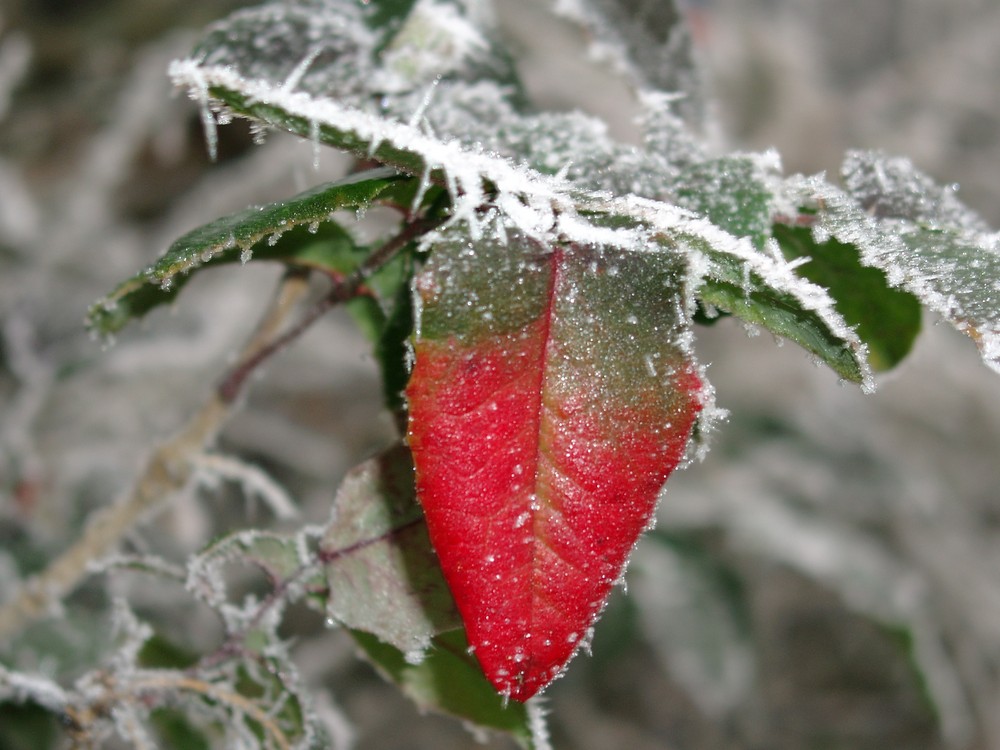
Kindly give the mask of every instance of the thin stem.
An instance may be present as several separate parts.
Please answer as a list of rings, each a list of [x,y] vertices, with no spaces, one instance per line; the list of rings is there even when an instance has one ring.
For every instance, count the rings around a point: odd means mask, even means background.
[[[360,295],[366,280],[391,260],[409,243],[442,223],[443,219],[422,219],[407,223],[400,232],[370,254],[354,272],[339,281],[303,315],[297,323],[282,334],[270,339],[260,347],[245,352],[240,361],[218,387],[219,396],[225,403],[231,403],[242,389],[243,383],[259,364],[282,350],[299,337],[329,310]]]

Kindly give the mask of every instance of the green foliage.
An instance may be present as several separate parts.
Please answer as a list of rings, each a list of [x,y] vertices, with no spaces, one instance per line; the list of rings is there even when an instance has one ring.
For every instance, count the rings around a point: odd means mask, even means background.
[[[975,340],[987,365],[1000,372],[1000,236],[907,161],[861,151],[847,155],[840,186],[819,177],[784,176],[770,154],[713,154],[702,138],[706,110],[680,9],[665,1],[642,16],[641,4],[581,0],[562,9],[587,29],[642,94],[644,142],[637,147],[615,142],[602,122],[586,114],[540,111],[531,103],[485,4],[471,0],[292,0],[240,11],[209,28],[191,58],[173,63],[171,77],[198,101],[213,153],[219,127],[235,116],[352,154],[359,172],[275,203],[247,208],[194,229],[89,309],[88,326],[107,338],[162,306],[187,304],[180,292],[197,273],[263,260],[325,279],[326,294],[301,321],[231,371],[237,382],[332,305],[343,302],[368,340],[402,439],[344,476],[327,522],[291,530],[226,531],[179,568],[151,556],[105,565],[185,582],[185,593],[217,616],[222,641],[197,653],[174,634],[155,634],[123,603],[117,603],[114,653],[67,688],[0,670],[1,742],[18,749],[33,732],[46,744],[55,730],[49,714],[84,707],[95,728],[139,744],[150,729],[163,743],[178,746],[313,747],[325,736],[283,626],[293,604],[304,603],[350,634],[367,660],[421,709],[436,710],[535,750],[547,748],[538,703],[520,703],[548,685],[582,644],[653,510],[665,478],[683,457],[701,455],[720,412],[693,343],[699,324],[730,316],[791,341],[840,378],[874,388],[874,375],[902,363],[915,342],[926,307]],[[668,669],[704,712],[724,719],[753,687],[752,627],[740,576],[698,536],[662,530],[644,554],[627,624],[668,655]],[[766,554],[845,593],[857,577],[898,582],[903,576],[854,535],[816,528],[804,515],[775,511],[772,517],[822,548],[841,541],[859,554],[827,568],[791,544]],[[922,616],[885,604],[875,585],[852,606],[905,635],[918,669],[929,675],[943,657]],[[928,698],[947,719],[955,692],[947,680],[927,680]],[[170,455],[155,477],[161,489],[195,458]],[[545,617],[565,625],[564,652],[552,657]],[[376,206],[393,217],[362,234],[354,221]],[[485,572],[499,556],[512,563],[491,579]],[[61,663],[69,640],[48,644]],[[18,640],[37,649],[43,630]],[[530,484],[516,479],[528,465]]]

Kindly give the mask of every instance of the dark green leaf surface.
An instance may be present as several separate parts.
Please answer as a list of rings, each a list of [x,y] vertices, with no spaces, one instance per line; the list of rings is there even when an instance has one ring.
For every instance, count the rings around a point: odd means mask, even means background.
[[[248,209],[202,226],[178,239],[161,258],[142,272],[124,282],[110,294],[92,306],[88,321],[91,328],[100,334],[111,334],[121,329],[133,318],[140,317],[153,308],[172,300],[192,272],[212,263],[230,263],[249,258],[284,261],[305,266],[345,272],[351,270],[359,260],[358,251],[348,234],[330,222],[330,214],[338,209],[364,207],[380,196],[390,198],[403,187],[402,179],[393,170],[377,169],[314,188],[287,200]],[[324,234],[311,237],[308,228],[321,226]]]
[[[793,295],[769,283],[757,273],[748,270],[739,258],[707,250],[712,265],[696,295],[702,302],[754,325],[760,325],[777,335],[790,339],[823,361],[842,377],[855,382],[862,382],[864,378],[864,364],[857,349],[848,344],[816,311],[805,308]]]
[[[898,364],[909,352],[921,328],[921,305],[912,294],[889,287],[884,273],[877,269],[861,266],[857,248],[832,239],[818,244],[809,228],[776,224],[774,228],[774,236],[787,259],[811,258],[809,262],[798,267],[797,273],[826,288],[835,301],[836,308],[869,347],[869,363],[877,370],[888,370]]]
[[[528,724],[528,713],[524,705],[515,701],[507,702],[494,689],[484,676],[477,662],[468,652],[468,645],[463,631],[455,630],[435,637],[432,646],[420,663],[408,662],[402,652],[366,633],[356,632],[351,633],[365,655],[384,676],[397,685],[418,707],[450,715],[464,720],[477,727],[503,732],[512,736],[519,746],[530,750],[533,745]]]

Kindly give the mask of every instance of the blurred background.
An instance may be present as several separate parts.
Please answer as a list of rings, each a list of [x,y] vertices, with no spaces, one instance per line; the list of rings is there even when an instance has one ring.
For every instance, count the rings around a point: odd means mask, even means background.
[[[983,366],[972,343],[929,317],[912,356],[869,397],[812,364],[804,353],[728,321],[699,332],[699,351],[728,416],[707,458],[674,476],[665,495],[657,528],[637,549],[625,594],[617,592],[597,630],[592,657],[582,656],[549,691],[553,734],[559,748],[976,748],[1000,750],[1000,380]],[[327,150],[314,170],[312,145],[275,133],[260,144],[240,122],[220,129],[219,160],[209,164],[195,106],[171,91],[165,65],[188,52],[202,25],[242,4],[233,0],[5,0],[0,18],[0,600],[78,534],[83,518],[125,491],[148,450],[184,422],[246,337],[281,271],[263,264],[198,275],[173,309],[129,328],[112,348],[89,339],[82,322],[88,305],[159,254],[181,233],[222,214],[281,197],[342,174],[347,160]],[[1000,225],[1000,4],[994,0],[841,0],[715,0],[688,4],[717,117],[718,148],[778,149],[788,173],[837,172],[845,148],[877,148],[906,156],[943,183],[960,183],[960,196],[995,226]],[[342,473],[386,444],[394,433],[366,345],[345,317],[335,311],[271,364],[224,435],[221,449],[260,464],[295,496],[306,521],[324,521]],[[355,656],[349,640],[303,611],[290,624],[296,655],[339,748],[465,748],[472,740],[455,721],[420,715]],[[636,139],[634,96],[615,75],[587,58],[584,35],[531,0],[499,0],[497,21],[513,41],[522,75],[541,105],[600,114],[622,140]],[[69,601],[68,617],[33,628],[11,656],[15,667],[70,679],[107,649],[107,593],[122,593],[171,640],[195,651],[211,646],[219,631],[180,587],[147,593],[127,576],[94,579]],[[180,558],[226,529],[272,524],[267,508],[224,486],[192,491],[128,540],[130,547]],[[9,706],[0,708],[0,748],[43,747],[56,728]],[[35,726],[29,745],[3,727]]]

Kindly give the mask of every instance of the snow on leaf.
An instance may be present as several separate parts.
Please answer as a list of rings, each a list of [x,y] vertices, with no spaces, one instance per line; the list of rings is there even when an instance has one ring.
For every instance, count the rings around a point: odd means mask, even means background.
[[[492,204],[524,234],[542,240],[607,245],[631,252],[645,251],[664,243],[690,251],[691,291],[709,303],[796,341],[848,379],[871,385],[864,346],[838,313],[826,292],[795,274],[778,252],[761,252],[697,214],[660,201],[629,196],[615,197],[582,189],[612,187],[658,197],[678,186],[689,190],[691,206],[718,218],[727,204],[724,198],[706,198],[705,175],[697,172],[698,150],[674,128],[654,153],[620,148],[585,121],[578,124],[598,149],[582,162],[596,168],[581,172],[581,185],[519,165],[477,146],[435,137],[412,125],[377,116],[334,100],[286,90],[267,81],[246,80],[230,69],[202,66],[192,59],[172,65],[173,78],[199,96],[205,91],[237,112],[311,138],[316,133],[326,143],[381,162],[447,188],[453,201],[452,224],[465,223],[473,240],[492,230],[482,207]],[[531,118],[511,122],[495,121],[499,130],[506,128],[513,157],[534,159],[518,147]],[[674,115],[653,111],[665,103],[662,96],[647,96],[650,120],[676,121]],[[747,230],[759,243],[758,220],[751,210],[736,231]],[[760,157],[751,162],[749,191],[760,193]],[[641,177],[645,155],[656,168]],[[718,182],[728,162],[720,161],[714,174]],[[688,170],[683,181],[671,183],[683,168]],[[673,154],[679,161],[672,165],[665,154]],[[538,131],[533,138],[542,142],[546,136]],[[549,171],[555,163],[539,165]],[[589,183],[594,172],[599,184]],[[504,147],[500,140],[489,147]],[[741,179],[735,172],[727,180]]]
[[[908,189],[899,188],[893,194],[891,212],[915,217],[876,219],[863,209],[849,194],[817,178],[790,179],[786,185],[789,197],[809,213],[815,240],[821,243],[831,238],[858,248],[861,264],[884,271],[889,285],[910,292],[926,307],[939,314],[976,342],[985,364],[1000,373],[1000,234],[976,230],[977,221],[971,212],[958,210],[945,193],[930,191],[922,201],[918,197],[928,179],[914,172]]]
[[[342,97],[359,94],[374,71],[373,51],[382,38],[368,25],[363,4],[319,0],[298,0],[294,2],[271,2],[236,12],[210,27],[194,54],[206,65],[229,67],[247,77],[281,82],[290,88]]]
[[[505,242],[489,238],[469,245],[460,231],[442,233],[433,244],[430,261],[414,282],[418,313],[414,369],[407,392],[410,409],[409,441],[417,471],[417,487],[432,539],[479,663],[498,691],[523,702],[555,678],[585,639],[640,532],[648,525],[662,484],[682,458],[706,392],[689,351],[682,258],[670,251],[633,253],[592,245],[543,245],[510,228]]]
[[[367,632],[407,654],[422,654],[436,634],[461,626],[453,602],[428,539],[422,513],[414,494],[412,465],[408,450],[399,446],[358,466],[348,474],[337,493],[331,522],[320,546],[320,557],[324,560],[329,592],[326,610],[328,616],[350,628]]]
[[[696,301],[707,307],[730,313],[753,325],[762,325],[775,334],[789,338],[817,357],[844,378],[859,383],[867,390],[873,389],[866,347],[835,308],[834,301],[824,289],[798,276],[794,264],[786,262],[775,247],[772,252],[761,252],[754,248],[748,237],[736,238],[709,222],[680,209],[661,203],[631,196],[623,199],[605,200],[600,209],[606,212],[603,217],[590,216],[592,222],[645,227],[645,243],[679,248],[687,255],[691,298],[688,304],[692,310]],[[642,238],[633,240],[633,246],[642,244]]]
[[[877,151],[848,151],[840,172],[846,192],[858,202],[862,209],[878,218],[889,219],[905,219],[918,224],[938,228],[966,229],[985,232],[989,230],[985,222],[958,200],[955,186],[941,187],[928,176],[922,173],[906,157],[892,157]]]
[[[679,205],[707,218],[715,224],[737,237],[749,237],[756,249],[762,249],[769,234],[771,213],[771,193],[765,181],[763,159],[744,155],[733,155],[698,162],[685,167],[675,179],[671,192]]]
[[[191,231],[174,242],[164,255],[147,268],[119,285],[115,290],[92,306],[88,314],[88,324],[92,330],[105,335],[118,331],[133,318],[140,317],[156,306],[172,301],[194,271],[210,264],[243,262],[248,258],[285,261],[297,265],[347,271],[351,255],[357,263],[361,257],[349,236],[329,220],[334,210],[367,206],[381,195],[388,197],[394,188],[400,188],[403,179],[393,171],[384,168],[362,173],[314,188],[286,200],[248,209],[216,220]],[[323,225],[322,235],[308,231],[317,224]]]

